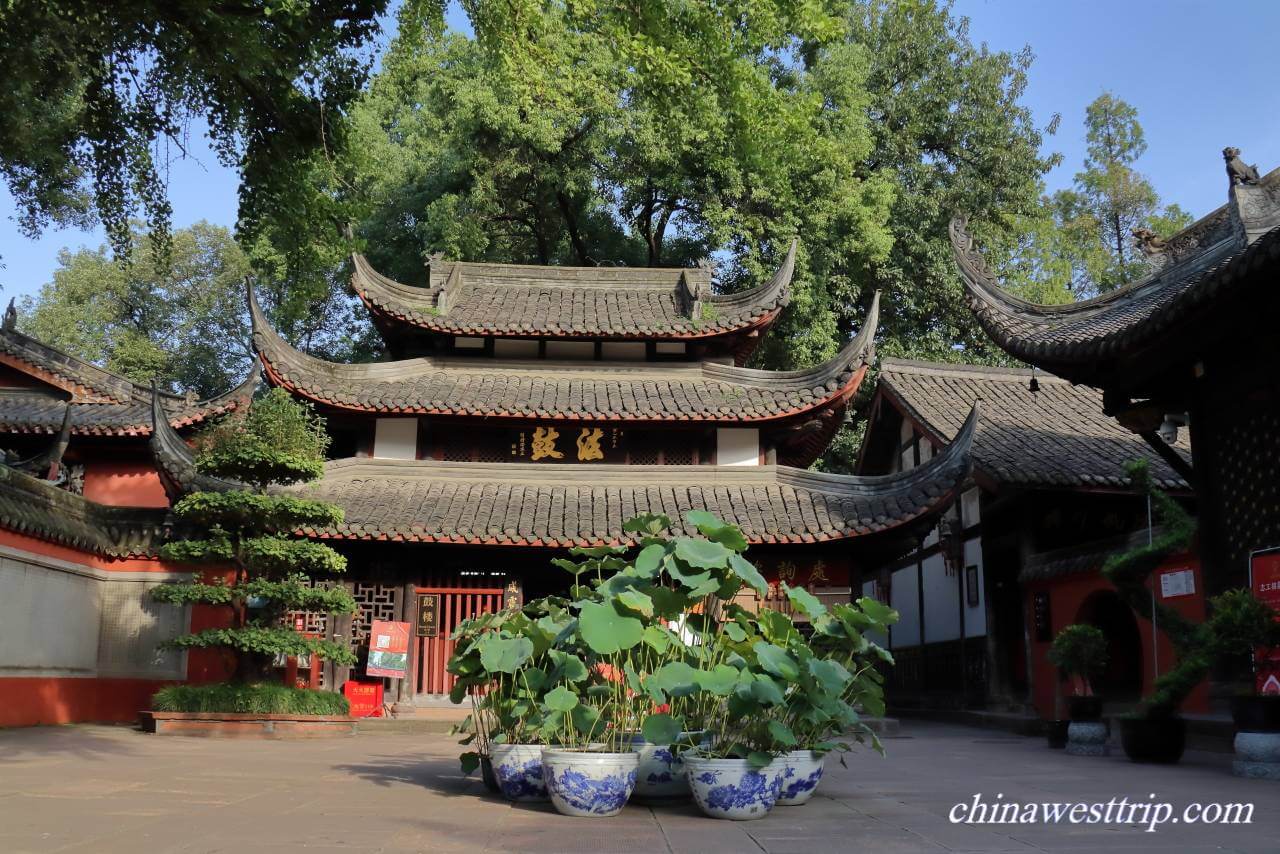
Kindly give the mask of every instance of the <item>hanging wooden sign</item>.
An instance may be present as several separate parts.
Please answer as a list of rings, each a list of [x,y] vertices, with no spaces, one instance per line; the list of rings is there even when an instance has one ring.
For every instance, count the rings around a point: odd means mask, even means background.
[[[439,633],[439,612],[440,594],[417,594],[416,623],[416,636],[432,638],[437,637]]]

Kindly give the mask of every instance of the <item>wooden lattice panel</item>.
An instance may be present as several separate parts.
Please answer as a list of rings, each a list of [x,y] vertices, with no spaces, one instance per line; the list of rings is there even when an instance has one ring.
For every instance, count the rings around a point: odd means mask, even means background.
[[[1218,459],[1223,506],[1222,523],[1229,567],[1239,573],[1247,564],[1249,553],[1258,549],[1280,545],[1280,412],[1275,409],[1238,407],[1231,418],[1219,419]]]
[[[356,581],[353,585],[352,594],[358,606],[358,612],[353,616],[350,637],[350,641],[353,647],[368,639],[373,620],[393,621],[397,619],[398,586]]]

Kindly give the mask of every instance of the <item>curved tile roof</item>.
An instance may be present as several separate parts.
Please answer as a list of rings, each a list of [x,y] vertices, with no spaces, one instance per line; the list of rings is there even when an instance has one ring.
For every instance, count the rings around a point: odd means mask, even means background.
[[[769,324],[789,301],[789,285],[795,266],[796,244],[794,240],[780,268],[770,280],[750,290],[732,294],[712,294],[706,269],[535,266],[461,262],[433,262],[428,288],[403,285],[376,272],[362,255],[353,255],[352,288],[374,315],[391,321],[441,333],[468,336],[569,337],[624,339],[694,339],[715,337]]]
[[[1232,189],[1232,201],[1227,211],[1218,210],[1168,242],[1191,242],[1161,268],[1145,278],[1093,299],[1062,305],[1040,305],[1027,302],[1003,290],[973,242],[964,217],[953,218],[949,231],[955,257],[964,283],[967,301],[982,327],[1000,347],[1018,359],[1081,379],[1073,368],[1122,357],[1188,323],[1211,304],[1256,283],[1268,288],[1272,283],[1256,275],[1260,270],[1280,268],[1280,228],[1274,225],[1280,217],[1280,175],[1273,173],[1262,186]]]
[[[1038,375],[1039,392],[1029,391],[1030,370],[885,359],[880,366],[879,389],[893,405],[935,440],[947,442],[961,430],[971,406],[981,400],[985,414],[973,440],[972,454],[974,469],[998,484],[1054,488],[1132,488],[1123,468],[1127,462],[1138,458],[1149,459],[1153,481],[1164,489],[1188,491],[1191,486],[1139,438],[1103,412],[1101,391],[1043,374]],[[1190,445],[1185,432],[1173,447],[1190,462]]]
[[[344,507],[345,522],[335,529],[302,532],[320,538],[560,547],[623,543],[632,538],[621,530],[625,520],[644,512],[664,513],[672,519],[677,533],[686,533],[683,518],[688,509],[705,509],[740,527],[751,543],[809,543],[878,534],[933,516],[953,501],[970,473],[970,445],[977,422],[976,406],[954,442],[929,463],[904,473],[879,478],[826,474],[778,466],[685,466],[492,464],[350,459],[329,463],[324,478],[299,492]]]
[[[271,382],[320,403],[345,410],[496,417],[644,421],[762,422],[795,416],[823,407],[843,406],[856,390],[871,358],[878,315],[878,294],[859,333],[832,360],[812,368],[790,371],[764,371],[712,363],[624,363],[532,361],[514,362],[484,359],[426,357],[379,363],[345,365],[327,362],[294,349],[270,328],[250,288],[249,298],[255,346]]]
[[[13,329],[2,329],[0,333],[0,361],[60,389],[70,395],[72,435],[147,436],[151,431],[151,390],[143,386],[58,350]],[[0,389],[0,432],[55,434],[62,425],[68,401],[51,393],[34,389]],[[239,386],[220,396],[200,401],[169,393],[160,394],[169,423],[176,428],[189,427],[247,404],[258,381],[258,372],[254,369]]]
[[[102,505],[66,491],[48,482],[0,464],[0,527],[13,531],[90,553],[119,558],[154,555],[159,544],[169,532],[168,511]]]

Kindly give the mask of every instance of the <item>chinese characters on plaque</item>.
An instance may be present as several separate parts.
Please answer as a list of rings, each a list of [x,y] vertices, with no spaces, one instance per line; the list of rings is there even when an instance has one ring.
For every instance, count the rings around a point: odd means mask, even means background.
[[[540,426],[530,430],[521,430],[514,436],[510,446],[511,457],[524,458],[532,462],[545,461],[569,461],[568,454],[573,451],[572,459],[578,462],[612,461],[623,462],[623,453],[619,446],[624,432],[615,428],[586,427],[576,428],[576,435],[567,430],[563,433],[555,426]]]

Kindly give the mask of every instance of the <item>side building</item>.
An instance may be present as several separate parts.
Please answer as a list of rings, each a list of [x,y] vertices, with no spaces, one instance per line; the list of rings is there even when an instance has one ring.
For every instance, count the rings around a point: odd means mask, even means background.
[[[185,608],[151,602],[146,592],[157,583],[190,577],[187,568],[167,565],[156,554],[171,529],[169,502],[149,444],[156,405],[165,430],[187,435],[209,421],[246,405],[257,381],[256,373],[228,394],[204,401],[160,393],[56,350],[16,330],[12,307],[0,328],[0,726],[133,719],[157,688],[171,681],[220,679],[224,673],[217,657],[204,652],[159,652],[156,644],[189,628],[217,624],[217,610],[202,606]]]
[[[926,539],[858,578],[863,593],[890,603],[903,614],[889,641],[896,660],[889,697],[896,708],[980,709],[1054,717],[1056,671],[1045,658],[1053,635],[1067,624],[1084,621],[1102,627],[1109,637],[1111,663],[1099,681],[1099,693],[1118,703],[1136,700],[1173,654],[1163,637],[1154,645],[1150,623],[1134,617],[1099,571],[1106,558],[1132,541],[1147,541],[1147,502],[1131,493],[1123,466],[1135,458],[1148,459],[1158,484],[1189,500],[1191,488],[1158,454],[1102,413],[1099,392],[1025,370],[887,359],[882,362],[857,471],[863,475],[889,475],[927,465],[961,428],[971,407],[980,400],[984,417],[972,440],[973,472],[959,500]],[[1179,555],[1161,570],[1185,579],[1168,603],[1193,616],[1203,616],[1204,586],[1195,554]],[[1185,440],[1173,449],[1184,459],[1190,459]],[[1199,711],[1204,697],[1198,693],[1188,708]]]

